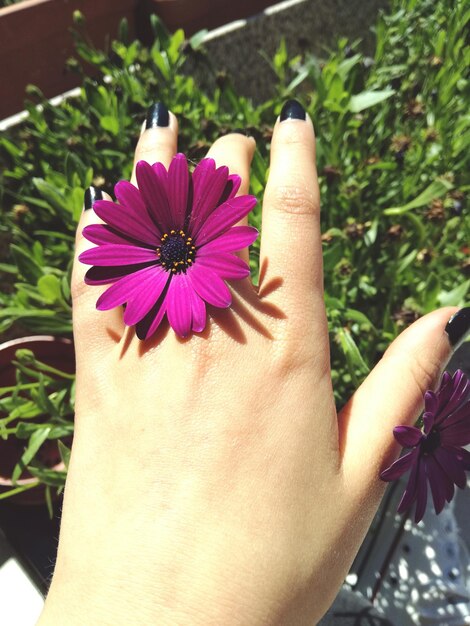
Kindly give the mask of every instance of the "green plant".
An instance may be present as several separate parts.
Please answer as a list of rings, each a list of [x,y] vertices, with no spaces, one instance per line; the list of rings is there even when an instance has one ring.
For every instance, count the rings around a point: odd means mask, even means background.
[[[75,383],[74,376],[38,361],[30,350],[20,348],[16,353],[16,359],[13,363],[16,367],[16,385],[8,387],[0,387],[0,437],[5,440],[14,437],[24,442],[24,451],[15,466],[11,477],[13,485],[11,489],[0,494],[1,499],[24,492],[41,484],[45,486],[45,497],[52,516],[52,491],[59,493],[63,490],[70,454],[70,450],[67,444],[73,435],[73,412]],[[57,442],[57,448],[65,469],[49,466],[40,451],[44,449],[45,442]],[[25,470],[29,476],[38,479],[18,486],[17,481],[24,476]]]
[[[236,127],[245,127],[258,141],[251,176],[251,190],[261,201],[269,164],[269,142],[273,122],[286,97],[300,96],[314,122],[317,136],[317,159],[321,192],[326,304],[330,326],[332,376],[338,405],[342,405],[400,330],[419,316],[441,305],[463,305],[468,298],[470,222],[468,209],[470,120],[468,112],[470,49],[465,40],[470,11],[463,0],[394,0],[390,13],[379,17],[375,58],[364,57],[357,42],[340,41],[324,60],[307,53],[291,58],[283,41],[270,63],[276,75],[272,98],[258,105],[236,93],[228,77],[211,67],[201,45],[201,34],[187,41],[180,30],[170,36],[155,18],[152,22],[156,42],[149,48],[129,39],[124,21],[118,39],[105,51],[95,49],[88,41],[77,14],[76,56],[67,66],[82,77],[81,93],[53,107],[35,87],[28,87],[27,120],[0,137],[0,198],[4,209],[0,219],[0,237],[7,243],[0,267],[7,288],[0,295],[0,332],[20,333],[23,328],[55,334],[71,333],[70,270],[75,225],[82,207],[83,189],[93,183],[111,193],[117,179],[130,177],[135,139],[148,104],[160,98],[180,120],[180,149],[195,161],[203,156],[214,138]],[[252,274],[257,277],[259,250],[256,246],[251,257]],[[212,77],[201,86],[192,75],[198,71]],[[260,227],[260,205],[251,218]],[[95,70],[92,78],[84,69],[84,61]]]

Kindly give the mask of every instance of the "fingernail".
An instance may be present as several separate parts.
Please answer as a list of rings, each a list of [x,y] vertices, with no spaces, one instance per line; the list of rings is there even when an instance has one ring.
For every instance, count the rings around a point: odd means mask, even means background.
[[[470,331],[470,307],[465,307],[454,314],[450,319],[445,328],[445,331],[448,335],[450,344],[455,350],[462,343]]]
[[[162,102],[158,102],[150,107],[148,110],[146,120],[146,129],[158,127],[169,127],[169,113],[167,108]]]
[[[287,101],[283,106],[280,115],[280,122],[290,119],[306,120],[306,114],[305,110],[300,103],[296,100],[292,99]]]
[[[92,208],[95,201],[103,199],[103,194],[101,190],[93,186],[91,186],[85,190],[84,197],[84,210],[88,210]]]

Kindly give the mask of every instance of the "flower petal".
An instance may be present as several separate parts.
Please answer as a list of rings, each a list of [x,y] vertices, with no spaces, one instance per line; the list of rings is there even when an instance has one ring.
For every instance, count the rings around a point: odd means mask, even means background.
[[[156,331],[158,327],[161,323],[166,312],[166,294],[164,289],[163,293],[144,319],[137,323],[135,327],[137,336],[141,341],[151,337]]]
[[[441,431],[449,428],[459,423],[465,423],[470,425],[470,399],[463,403],[443,420],[441,423],[440,429]]]
[[[209,268],[216,272],[218,276],[224,279],[240,280],[249,276],[250,274],[250,268],[242,259],[232,254],[215,254],[213,255],[200,257],[197,261],[197,263],[205,268]]]
[[[397,510],[398,514],[408,510],[416,499],[417,489],[417,482],[418,474],[419,470],[420,460],[419,454],[417,454],[417,449],[410,454],[414,454],[415,458],[415,462],[412,463],[410,475],[403,495],[398,506]]]
[[[433,413],[429,411],[425,411],[423,414],[423,421],[424,429],[423,429],[425,434],[428,435],[432,429],[434,425],[434,415]]]
[[[106,200],[99,200],[94,203],[93,207],[95,212],[102,220],[122,234],[133,238],[147,245],[155,245],[159,238],[159,233],[156,227],[146,214],[140,214],[128,208]]]
[[[148,211],[153,221],[158,224],[162,233],[169,231],[173,227],[172,222],[172,218],[168,202],[167,191],[167,172],[161,163],[157,163],[152,166],[145,161],[141,160],[136,164],[136,176],[139,188]]]
[[[226,185],[222,194],[217,204],[221,204],[223,203],[231,198],[235,197],[240,187],[241,183],[241,177],[235,174],[236,175],[229,175],[227,181]]]
[[[132,245],[124,245],[108,244],[86,250],[79,255],[79,261],[83,263],[98,266],[116,266],[129,265],[146,262],[157,261],[157,256],[155,250],[139,247]]]
[[[226,231],[238,221],[247,215],[252,209],[256,205],[257,201],[254,196],[247,195],[234,198],[222,204],[213,211],[202,226],[198,235],[196,242],[196,246],[201,246],[214,239]]]
[[[154,265],[137,271],[122,278],[109,287],[98,299],[95,307],[99,310],[108,310],[121,305],[139,295],[142,290],[142,284],[147,282],[149,279],[158,281],[160,274],[167,274],[158,266]]]
[[[424,393],[425,411],[434,414],[437,412],[439,405],[438,397],[433,391],[429,390]]]
[[[202,299],[196,292],[193,288],[190,291],[191,302],[192,318],[192,330],[195,332],[202,332],[206,326],[207,316],[206,307],[205,303]]]
[[[427,476],[425,470],[425,466],[422,460],[418,468],[416,487],[416,507],[414,520],[416,524],[417,523],[422,520],[426,509],[427,501]]]
[[[213,212],[219,204],[227,183],[228,175],[228,169],[225,165],[214,170],[212,159],[205,159],[196,168],[193,173],[193,203],[190,217],[189,228],[192,236],[196,238],[205,221]],[[212,161],[202,167],[205,161]]]
[[[457,448],[456,453],[463,466],[466,471],[470,471],[470,451],[467,450],[463,448]]]
[[[464,446],[470,444],[470,424],[466,421],[462,421],[460,422],[440,431],[441,440],[441,444],[445,446]]]
[[[449,414],[454,412],[457,408],[465,399],[470,389],[470,382],[461,370],[457,370],[452,379],[438,395],[440,404],[438,413],[436,416],[436,424],[439,424],[445,420]]]
[[[83,236],[89,241],[97,245],[110,244],[121,244],[128,245],[135,242],[132,237],[127,237],[114,231],[110,226],[103,224],[92,224],[85,227],[82,232]]]
[[[185,338],[189,333],[191,329],[192,316],[192,312],[190,292],[193,288],[186,275],[183,273],[172,277],[169,287],[166,299],[168,320],[171,326],[178,335]]]
[[[393,433],[396,440],[402,447],[411,448],[417,446],[420,442],[423,437],[423,434],[421,430],[413,426],[408,426],[404,425],[402,426],[398,426],[393,429]]]
[[[131,326],[141,321],[148,313],[158,300],[170,278],[170,274],[157,266],[152,268],[153,272],[141,272],[140,284],[140,288],[133,298],[128,300],[126,308],[124,312],[124,321],[126,325]]]
[[[198,248],[198,256],[212,254],[215,252],[232,252],[240,250],[252,244],[256,239],[259,233],[257,229],[249,226],[237,226],[231,228],[226,232],[208,243]]]
[[[466,476],[462,461],[459,460],[459,456],[453,448],[438,447],[434,452],[434,456],[436,460],[442,468],[443,470],[456,485],[462,489],[466,486]]]
[[[433,456],[434,455],[430,455],[425,460],[427,473],[432,495],[435,511],[438,515],[442,510],[446,501],[446,494],[448,490],[446,487],[447,483],[450,482],[448,477],[442,470],[442,469]]]
[[[409,452],[402,456],[398,459],[390,466],[381,472],[380,479],[387,482],[393,481],[399,478],[410,469],[416,460],[418,455],[416,450],[412,450],[414,451]]]
[[[133,209],[142,214],[146,214],[145,204],[138,188],[130,182],[125,180],[121,180],[115,185],[114,189],[116,197],[120,204]]]
[[[235,197],[240,187],[241,183],[241,177],[236,174],[232,174],[234,175],[229,175],[227,183],[232,184],[231,189],[228,196],[228,199]]]
[[[133,273],[150,265],[154,265],[153,261],[151,264],[130,265],[107,267],[94,266],[87,270],[84,281],[89,285],[99,285],[110,284],[131,273]]]
[[[173,228],[177,230],[182,229],[184,225],[187,210],[189,186],[189,172],[186,158],[184,154],[178,153],[172,160],[169,167],[167,189],[168,200],[173,222]]]
[[[202,267],[196,262],[192,267],[187,270],[187,275],[194,289],[199,296],[208,303],[220,308],[226,308],[230,306],[232,299],[231,293],[224,281],[211,269]]]

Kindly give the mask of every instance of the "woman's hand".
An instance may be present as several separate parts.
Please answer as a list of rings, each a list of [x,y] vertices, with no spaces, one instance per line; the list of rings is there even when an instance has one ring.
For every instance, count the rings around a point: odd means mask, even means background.
[[[248,279],[232,284],[233,304],[229,310],[211,309],[207,329],[182,341],[164,324],[151,339],[141,343],[132,329],[124,328],[121,309],[104,312],[94,310],[100,288],[84,285],[85,267],[76,261],[73,280],[74,327],[77,362],[76,429],[65,497],[57,566],[40,624],[199,626],[311,625],[318,621],[333,600],[372,519],[384,489],[378,474],[397,454],[391,430],[398,423],[413,424],[421,409],[423,391],[435,384],[452,351],[444,329],[455,308],[442,309],[419,320],[396,340],[338,417],[331,387],[327,322],[324,304],[319,212],[320,204],[315,158],[315,140],[312,122],[296,102],[286,104],[273,133],[269,179],[264,197],[259,288]],[[218,138],[207,155],[242,177],[241,194],[247,193],[254,140],[237,133]],[[177,119],[170,113],[168,126],[151,125],[139,138],[135,159],[168,166],[177,149]],[[84,212],[77,231],[77,255],[92,245],[81,236],[84,225],[100,222],[92,209]]]

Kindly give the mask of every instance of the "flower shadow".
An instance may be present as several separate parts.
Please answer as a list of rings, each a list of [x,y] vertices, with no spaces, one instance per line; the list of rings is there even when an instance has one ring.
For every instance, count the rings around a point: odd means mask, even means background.
[[[261,267],[259,285],[253,285],[250,279],[231,283],[232,299],[232,304],[229,308],[221,309],[208,305],[207,310],[209,318],[205,329],[196,335],[204,340],[213,339],[215,326],[240,344],[246,344],[248,340],[246,330],[247,326],[257,333],[270,340],[275,339],[269,327],[268,319],[285,319],[286,315],[278,306],[269,301],[269,296],[282,286],[284,280],[280,277],[273,277],[266,282],[267,259],[265,259]],[[165,318],[152,336],[144,341],[139,342],[139,352],[141,356],[161,343],[169,333],[170,329],[168,322]],[[121,341],[121,351],[120,358],[123,358],[136,336],[134,328],[127,331]],[[177,337],[178,342],[183,343],[189,342],[195,333],[191,333],[187,338]]]

